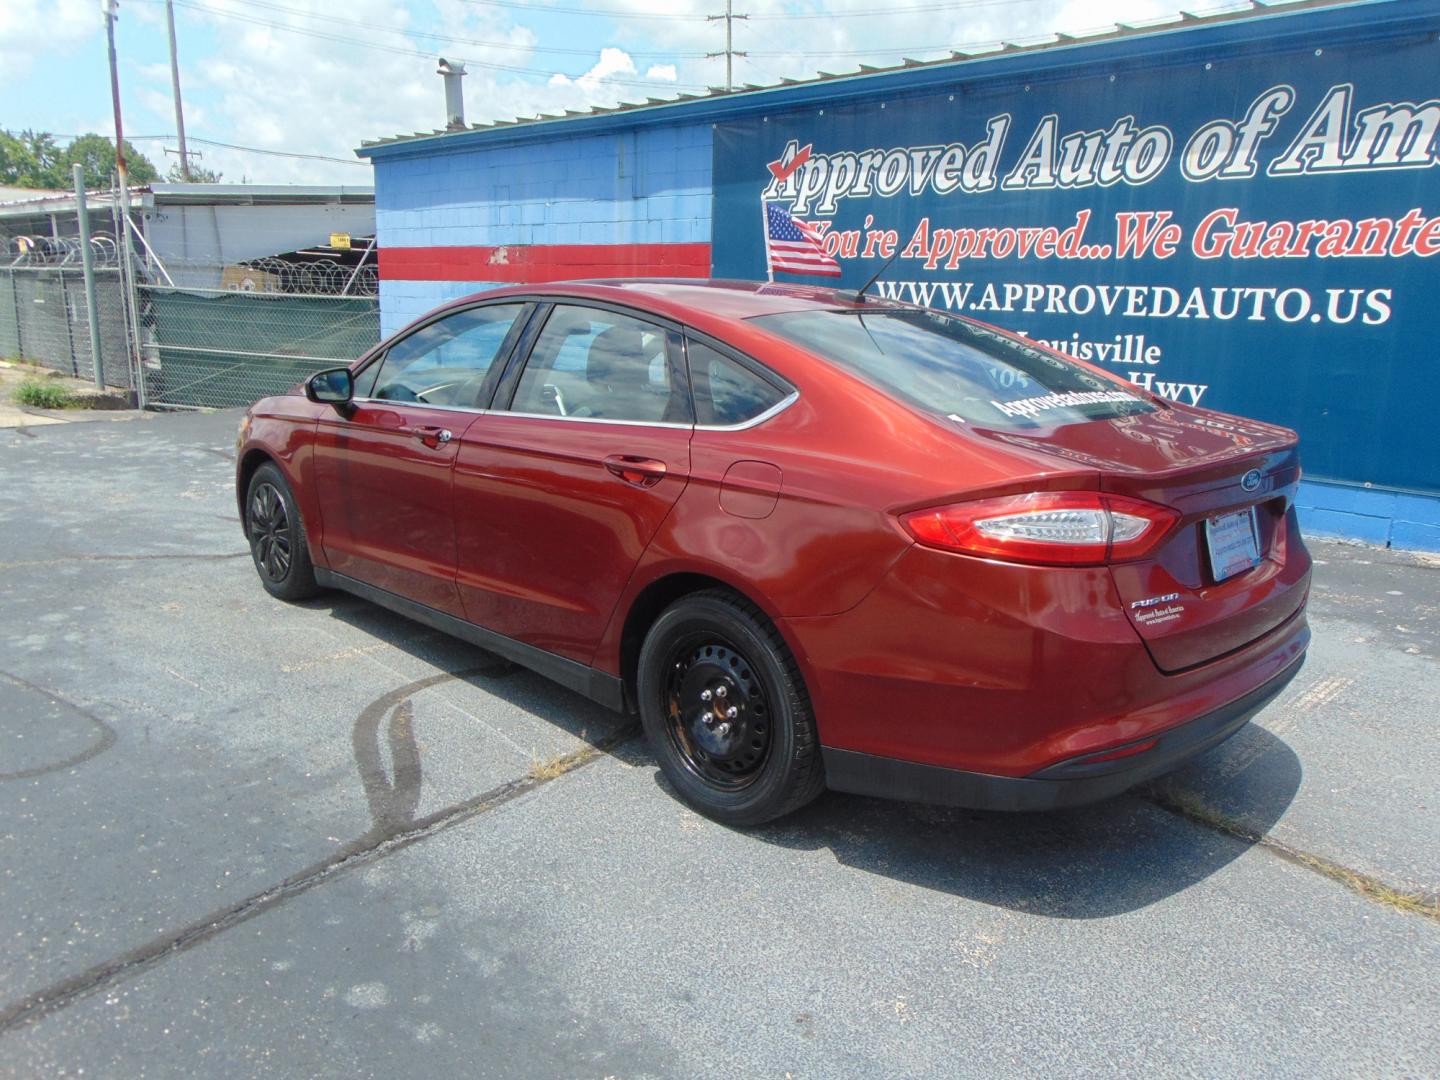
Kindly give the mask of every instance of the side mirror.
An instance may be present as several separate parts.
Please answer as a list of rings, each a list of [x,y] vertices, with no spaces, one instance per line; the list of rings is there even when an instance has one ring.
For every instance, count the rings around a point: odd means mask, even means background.
[[[354,390],[353,378],[348,368],[342,367],[318,372],[308,378],[304,385],[306,398],[313,402],[330,404],[342,411],[346,410],[353,398]]]

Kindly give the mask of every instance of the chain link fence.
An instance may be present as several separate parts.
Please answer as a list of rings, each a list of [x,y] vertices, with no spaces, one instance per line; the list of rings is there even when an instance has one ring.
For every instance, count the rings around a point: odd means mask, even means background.
[[[147,403],[158,405],[223,407],[247,405],[261,397],[282,393],[315,371],[350,363],[380,339],[378,299],[365,296],[285,292],[274,289],[202,288],[150,284],[138,287],[141,353]]]
[[[371,245],[358,260],[264,258],[228,264],[162,262],[147,247],[134,263],[133,323],[119,264],[121,253],[111,239],[98,236],[91,246],[95,261],[95,291],[104,378],[108,386],[137,392],[137,400],[152,407],[243,407],[264,396],[282,393],[315,371],[351,362],[379,340],[378,279]],[[16,237],[6,242],[0,265],[0,358],[17,358],[86,380],[94,378],[85,290],[78,241],[40,237]]]
[[[25,360],[74,377],[93,380],[94,369],[83,275],[79,268],[36,266],[0,267],[0,358]],[[95,268],[95,289],[103,370],[106,385],[126,389],[134,388],[128,355],[125,311],[118,267]]]

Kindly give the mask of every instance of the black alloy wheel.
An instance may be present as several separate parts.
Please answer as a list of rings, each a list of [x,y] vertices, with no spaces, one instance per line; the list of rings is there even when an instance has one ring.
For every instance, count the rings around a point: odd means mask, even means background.
[[[256,569],[262,584],[269,593],[284,600],[303,600],[320,592],[310,557],[304,522],[286,479],[275,464],[268,462],[259,467],[249,480],[245,502],[245,530]]]
[[[250,496],[249,531],[257,568],[273,583],[282,584],[290,572],[292,564],[292,534],[284,499],[273,483],[263,482],[253,488]]]

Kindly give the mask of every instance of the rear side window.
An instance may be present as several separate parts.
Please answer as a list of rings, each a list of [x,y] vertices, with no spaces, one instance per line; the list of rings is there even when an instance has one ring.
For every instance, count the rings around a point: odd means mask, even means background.
[[[532,349],[510,407],[514,412],[567,418],[676,423],[690,423],[689,403],[683,387],[673,382],[665,328],[617,312],[574,305],[557,305]]]
[[[754,318],[753,322],[869,380],[896,398],[957,420],[1004,430],[1023,430],[1152,412],[1154,405],[1141,394],[1048,351],[974,323],[932,310],[879,309],[791,312]]]
[[[524,304],[486,306],[464,310],[435,321],[392,344],[379,364],[362,374],[357,391],[358,396],[390,401],[466,407],[475,407],[482,385]]]
[[[687,351],[697,424],[709,426],[731,426],[751,421],[783,401],[787,393],[727,356],[700,342],[688,340]]]

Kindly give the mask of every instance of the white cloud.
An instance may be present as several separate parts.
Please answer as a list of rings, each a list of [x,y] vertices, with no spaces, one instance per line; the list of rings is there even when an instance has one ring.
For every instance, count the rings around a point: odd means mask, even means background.
[[[579,68],[574,57],[536,51],[539,46],[575,46],[578,35],[542,41],[530,24],[531,12],[452,0],[282,0],[282,5],[324,17],[313,19],[240,0],[202,0],[225,14],[204,14],[188,6],[177,11],[188,134],[264,149],[323,155],[350,161],[360,141],[443,126],[445,100],[434,62],[439,55],[466,60],[465,97],[471,123],[642,100],[723,82],[725,61],[702,56],[724,47],[724,24],[704,19],[717,8],[713,0],[669,0],[662,13],[682,18],[609,19],[574,16],[594,46],[583,74],[550,74],[560,67]],[[879,11],[882,0],[745,0],[747,19],[735,21],[735,48],[751,54],[735,61],[736,84],[763,83],[898,62],[904,54],[933,59],[956,46],[1004,39],[1030,42],[1058,29],[1073,32],[1115,22],[1149,19],[1175,11],[1182,0],[988,0],[946,10],[888,10],[882,17],[844,15],[846,11]],[[41,59],[104,34],[97,0],[0,0],[0,87]],[[364,166],[255,155],[196,143],[204,164],[235,181],[367,184],[372,172]],[[137,63],[126,86],[127,129],[144,133],[172,130],[168,64]],[[653,0],[607,0],[607,5],[647,16],[660,14]],[[161,6],[127,2],[126,11],[151,24]],[[468,41],[444,42],[404,33],[416,25]],[[818,18],[765,19],[765,15],[814,13]],[[146,143],[142,149],[160,164],[160,143]],[[196,19],[208,24],[206,35],[195,34]],[[370,24],[363,29],[327,18]],[[280,23],[302,33],[258,23]]]
[[[53,62],[56,53],[67,53],[87,39],[103,32],[103,21],[97,0],[3,0],[0,4],[0,85],[18,82],[29,74],[41,59]]]
[[[400,31],[410,16],[386,0],[348,0],[343,17],[396,29],[362,31],[227,0],[207,0],[210,6],[251,18],[293,26],[315,33],[299,34],[268,26],[258,26],[224,15],[202,15],[225,48],[218,56],[198,56],[181,42],[187,103],[187,134],[267,150],[318,155],[354,162],[353,150],[364,137],[443,121],[441,86],[430,57],[353,47],[332,38],[355,37],[400,51],[422,48]],[[204,166],[220,171],[227,181],[369,184],[372,173],[364,166],[259,155],[196,143]],[[323,0],[287,0],[287,6],[328,16],[338,9]],[[163,94],[167,73],[154,89]],[[432,106],[426,115],[421,101]]]
[[[1149,20],[1178,11],[1184,0],[1035,0],[1021,4],[1008,0],[981,0],[941,10],[906,0],[893,7],[878,0],[747,0],[743,7],[748,18],[734,20],[734,49],[750,54],[734,61],[736,85],[776,83],[782,77],[806,79],[822,71],[838,73],[856,72],[862,63],[877,66],[895,65],[904,57],[940,59],[952,50],[992,47],[1002,41],[1027,43],[1045,39],[1058,31],[1074,33],[1112,26],[1115,22]],[[635,53],[656,48],[656,41],[681,53],[714,52],[724,48],[724,22],[704,19],[715,11],[713,0],[674,0],[664,8],[668,15],[692,17],[670,19],[660,24],[623,21],[616,43]],[[677,81],[688,84],[723,85],[724,56],[706,59],[692,57],[677,62]],[[639,14],[654,14],[653,0],[613,0],[616,7]],[[652,32],[648,45],[638,37],[637,26]],[[926,9],[906,11],[907,2]]]
[[[658,94],[677,78],[673,65],[658,64],[642,79],[632,57],[621,48],[597,48],[595,62],[582,76],[559,76],[547,82],[511,69],[556,67],[553,57],[536,58],[534,30],[513,21],[514,13],[444,0],[433,0],[442,33],[465,41],[447,42],[410,36],[401,31],[412,25],[409,13],[389,0],[347,0],[343,19],[374,25],[363,29],[255,7],[241,0],[205,0],[228,14],[186,15],[207,20],[225,46],[220,55],[199,56],[181,40],[188,134],[249,146],[354,160],[353,149],[365,140],[444,126],[443,84],[435,72],[437,56],[463,57],[469,70],[464,82],[469,121],[480,122],[615,102],[622,92],[637,93],[631,83],[654,81]],[[221,171],[227,180],[370,184],[370,170],[339,163],[265,157],[198,144],[207,167]],[[160,98],[168,89],[168,72],[155,65],[141,73],[151,82],[144,102],[161,118]],[[332,17],[338,9],[327,0],[286,0],[285,6]],[[309,32],[297,34],[244,19],[284,24]],[[206,123],[196,120],[192,101],[206,104]],[[360,40],[378,48],[359,48]]]
[[[596,88],[606,80],[618,76],[633,76],[638,74],[634,61],[628,53],[618,48],[606,47],[601,50],[599,60],[589,71],[575,79],[560,73],[553,74],[548,83],[553,87],[579,87],[588,91]]]
[[[131,96],[139,101],[147,108],[157,114],[162,115],[173,108],[173,100],[167,86],[165,92],[146,86],[133,91]],[[193,113],[193,107],[186,112]]]
[[[1122,3],[1097,3],[1092,0],[1072,0],[1064,5],[1049,19],[1050,29],[1072,33],[1108,28],[1119,22],[1144,22],[1177,13],[1179,6],[1188,6],[1162,0],[1128,0]],[[1215,6],[1219,0],[1197,5],[1202,10]]]

